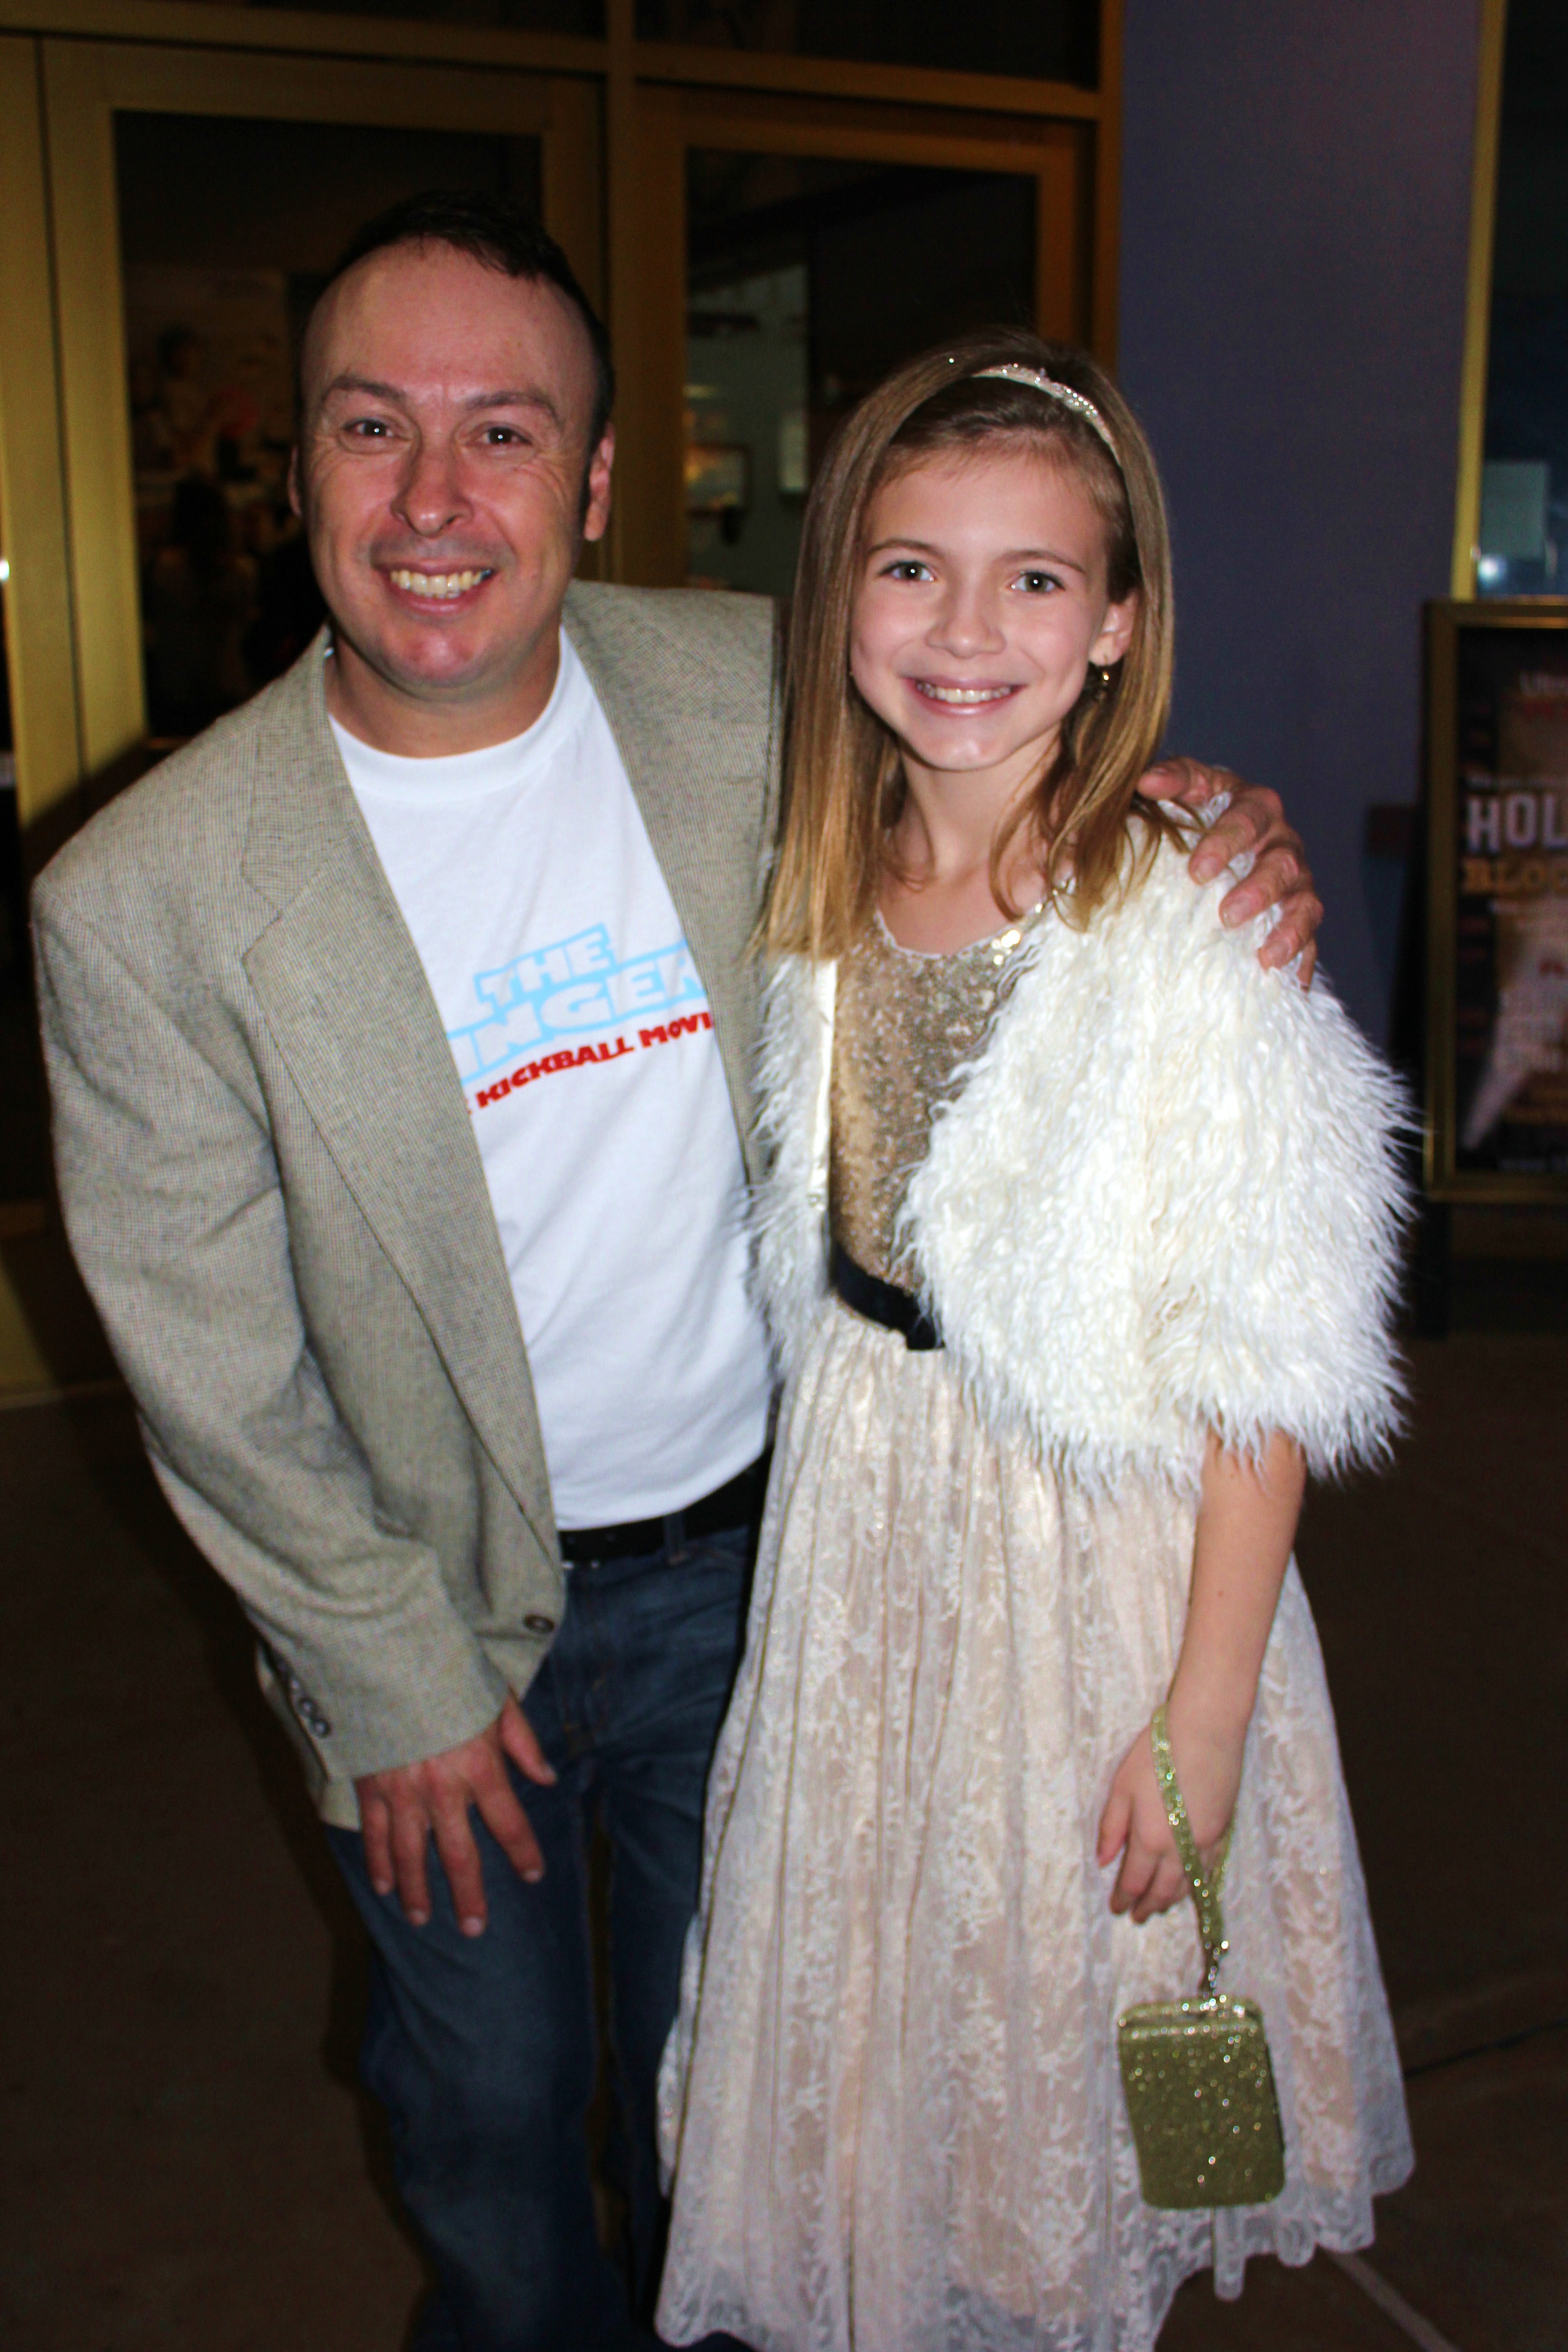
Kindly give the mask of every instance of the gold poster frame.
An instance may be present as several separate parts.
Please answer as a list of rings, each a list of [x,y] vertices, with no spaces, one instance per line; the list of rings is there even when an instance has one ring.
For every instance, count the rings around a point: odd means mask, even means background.
[[[1426,933],[1424,1179],[1427,1198],[1448,1204],[1513,1206],[1568,1206],[1568,1172],[1467,1170],[1458,1166],[1458,868],[1461,769],[1458,648],[1462,631],[1531,631],[1557,636],[1568,653],[1568,598],[1444,600],[1427,606]]]

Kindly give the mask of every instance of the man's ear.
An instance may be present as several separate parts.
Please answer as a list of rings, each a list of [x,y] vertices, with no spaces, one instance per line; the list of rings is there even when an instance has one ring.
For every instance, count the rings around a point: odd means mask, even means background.
[[[300,446],[297,442],[290,450],[287,477],[287,489],[289,505],[294,514],[302,520],[304,511],[302,476]]]
[[[616,434],[613,426],[607,426],[589,462],[585,486],[586,495],[582,530],[584,541],[594,541],[602,538],[608,525],[611,508],[611,479],[616,446]]]

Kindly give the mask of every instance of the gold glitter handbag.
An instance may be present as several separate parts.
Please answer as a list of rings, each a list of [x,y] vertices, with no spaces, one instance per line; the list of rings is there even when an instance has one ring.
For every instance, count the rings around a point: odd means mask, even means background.
[[[1254,2000],[1217,1991],[1219,1968],[1228,1949],[1218,1895],[1230,1838],[1227,1831],[1210,1875],[1205,1874],[1175,1776],[1163,1706],[1154,1715],[1151,1733],[1156,1770],[1171,1824],[1197,1910],[1205,1971],[1197,1997],[1134,2006],[1121,2017],[1118,2032],[1120,2063],[1145,2201],[1155,2208],[1191,2209],[1259,2204],[1278,2197],[1284,2184],[1283,2142],[1276,2088],[1261,2010]]]

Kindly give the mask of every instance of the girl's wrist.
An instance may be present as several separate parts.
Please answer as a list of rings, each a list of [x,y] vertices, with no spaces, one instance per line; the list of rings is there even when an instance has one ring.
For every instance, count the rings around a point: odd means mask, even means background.
[[[1223,1746],[1243,1746],[1256,1701],[1256,1678],[1194,1672],[1179,1663],[1166,1699],[1166,1717],[1174,1734],[1202,1737]]]

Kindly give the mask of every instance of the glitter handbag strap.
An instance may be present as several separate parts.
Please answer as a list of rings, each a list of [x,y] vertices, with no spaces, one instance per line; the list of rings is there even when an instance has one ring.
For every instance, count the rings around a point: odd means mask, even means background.
[[[1228,1824],[1209,1871],[1204,1868],[1177,1780],[1170,1745],[1165,1706],[1162,1706],[1154,1712],[1150,1729],[1154,1765],[1167,1815],[1196,1909],[1205,1967],[1201,1991],[1207,1996],[1215,1990],[1220,1966],[1228,1951],[1219,1891],[1228,1854],[1231,1832]]]

